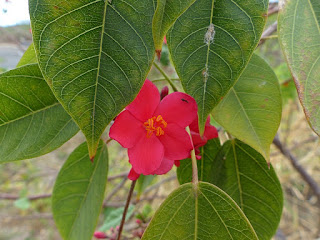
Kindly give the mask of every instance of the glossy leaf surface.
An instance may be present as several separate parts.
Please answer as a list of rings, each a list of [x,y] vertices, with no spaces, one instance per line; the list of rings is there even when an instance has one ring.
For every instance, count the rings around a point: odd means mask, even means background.
[[[282,102],[280,88],[276,75],[268,64],[257,55],[253,55],[248,65],[235,85],[216,108],[212,112],[214,119],[232,135],[251,146],[263,155],[268,162],[269,160],[270,146],[280,124],[282,108]]]
[[[153,36],[156,50],[161,50],[163,41],[165,35],[169,29],[174,23],[177,18],[184,12],[185,12],[190,5],[196,1],[194,0],[158,0],[157,2],[157,6],[153,19]]]
[[[306,1],[294,0],[287,1],[282,0],[280,3],[278,26],[279,41],[296,85],[299,98],[304,110],[306,117],[312,128],[319,136],[320,133],[320,96],[319,92],[320,84],[320,2],[317,0],[304,0]]]
[[[248,0],[244,1],[240,0],[198,0],[188,8],[188,10],[180,16],[168,33],[167,40],[172,59],[183,86],[186,92],[195,98],[198,104],[200,128],[201,133],[208,115],[212,110],[221,100],[235,83],[246,66],[258,42],[265,24],[268,0]]]
[[[192,183],[184,184],[172,193],[169,196],[162,204],[155,214],[151,222],[143,235],[142,240],[149,240],[153,239],[162,240],[209,240],[227,240],[235,239],[240,240],[245,239],[256,240],[258,239],[252,227],[243,213],[234,201],[228,195],[212,184],[201,182],[195,187]]]
[[[282,213],[283,203],[283,196],[280,183],[272,166],[270,168],[262,156],[256,151],[247,145],[238,140],[228,141],[224,144],[215,161],[213,167],[213,179],[212,183],[218,186],[233,198],[241,208],[249,220],[256,232],[260,240],[270,240],[275,233],[278,227]]]
[[[53,216],[58,229],[63,239],[74,240],[87,240],[92,238],[98,219],[102,205],[107,181],[108,167],[108,154],[106,144],[100,141],[96,157],[93,163],[90,160],[86,143],[81,144],[80,146],[73,151],[61,169],[56,180],[52,197],[52,206]]]
[[[0,162],[6,162],[31,158],[46,154],[61,146],[79,131],[77,126],[55,98],[43,77],[37,64],[31,64],[7,72],[0,75],[0,156]]]
[[[42,73],[58,99],[66,110],[74,119],[86,137],[88,144],[90,157],[94,157],[101,134],[113,118],[127,105],[133,100],[138,93],[145,79],[154,58],[154,46],[152,34],[152,20],[155,6],[153,0],[129,1],[90,0],[74,1],[48,0],[39,1],[30,0],[29,4],[34,44]]]
[[[200,148],[200,152],[201,158],[200,160],[197,160],[198,172],[198,176],[200,181],[209,182],[212,180],[213,176],[212,166],[217,153],[220,149],[221,146],[219,138],[215,138],[208,141],[206,145]],[[180,184],[189,183],[192,181],[192,164],[191,159],[185,159],[180,161],[180,165],[177,169],[177,177]]]

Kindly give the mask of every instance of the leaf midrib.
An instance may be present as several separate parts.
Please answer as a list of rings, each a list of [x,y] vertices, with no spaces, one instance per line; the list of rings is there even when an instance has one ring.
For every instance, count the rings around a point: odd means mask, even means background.
[[[92,180],[95,175],[95,173],[99,164],[101,160],[101,157],[103,154],[102,150],[103,152],[104,144],[100,149],[100,154],[97,160],[95,168],[94,168],[89,180],[88,181],[88,186],[85,193],[77,212],[69,232],[67,240],[68,239],[70,239],[70,235],[72,234],[74,226],[75,226],[75,222],[76,222],[78,218],[85,201],[86,201],[89,190],[90,189],[91,189],[92,184]],[[99,148],[96,150],[99,151]],[[88,156],[87,154],[86,156]]]
[[[18,118],[16,118],[12,120],[6,122],[2,124],[0,124],[0,128],[1,127],[5,125],[9,124],[22,119],[38,113],[42,111],[44,111],[50,108],[54,107],[58,105],[61,105],[59,104],[61,103],[57,102],[51,105],[49,105],[43,108],[39,109],[35,111],[31,111],[31,112]]]
[[[203,88],[204,88],[203,93],[202,103],[201,122],[204,122],[205,102],[206,95],[207,83],[208,79],[205,80]],[[205,71],[208,71],[209,68],[208,63],[209,65],[209,59],[210,49],[211,41],[209,41],[207,45],[208,45],[207,50],[206,58],[205,69],[206,67]],[[212,23],[213,15],[214,4],[214,0],[212,0],[211,13],[209,27]]]
[[[241,184],[240,176],[239,171],[238,160],[235,147],[235,140],[232,140],[231,144],[232,144],[234,160],[236,173],[238,187],[239,189],[240,206],[240,208],[244,211],[243,195],[243,192]]]
[[[248,123],[249,123],[249,124],[256,139],[261,150],[262,152],[263,150],[264,155],[266,154],[262,145],[260,139],[257,134],[253,125],[241,101],[234,88],[230,88],[232,89],[229,91],[233,91],[234,94],[240,106],[243,111],[243,113],[244,113]]]
[[[104,32],[106,20],[106,12],[108,4],[109,3],[108,0],[105,0],[104,12],[103,19],[101,34],[100,46],[99,53],[98,63],[96,79],[95,86],[94,99],[93,103],[92,118],[92,131],[91,142],[91,146],[94,146],[94,136],[95,136],[94,132],[95,124],[94,126],[95,118],[96,104],[98,85],[99,77],[100,73],[101,63],[101,58],[103,50],[102,49],[104,36]]]

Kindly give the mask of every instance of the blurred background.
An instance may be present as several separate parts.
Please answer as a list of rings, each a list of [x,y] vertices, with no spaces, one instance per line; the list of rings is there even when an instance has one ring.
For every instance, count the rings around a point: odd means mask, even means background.
[[[320,239],[320,214],[319,205],[320,193],[316,194],[314,190],[320,183],[320,151],[318,138],[309,127],[299,103],[293,81],[284,59],[277,39],[276,24],[278,7],[276,1],[270,1],[269,18],[262,40],[257,48],[256,53],[262,57],[271,65],[278,77],[281,86],[283,101],[283,112],[281,125],[277,134],[283,147],[281,152],[278,145],[271,145],[271,162],[280,180],[285,197],[283,215],[275,240],[307,240]],[[84,141],[84,137],[79,133],[62,147],[47,155],[34,159],[4,164],[0,164],[0,240],[12,240],[61,239],[53,222],[50,206],[50,195],[59,170],[68,156],[78,145]],[[0,73],[14,68],[32,40],[28,10],[28,0],[0,0]],[[136,189],[135,195],[132,206],[129,211],[129,219],[125,227],[124,235],[126,239],[138,239],[153,213],[161,203],[166,196],[178,186],[174,169],[165,176],[151,177],[146,178]],[[120,221],[123,207],[130,184],[126,179],[126,175],[129,169],[127,154],[116,142],[109,142],[110,161],[109,180],[104,207],[97,229],[106,232],[110,239]],[[167,47],[164,45],[161,59],[158,63],[173,80],[177,77],[171,64]],[[155,81],[160,90],[165,84],[163,77],[154,67],[147,78]],[[315,185],[305,181],[305,175],[301,172],[307,173]],[[223,137],[224,131],[218,133]],[[103,139],[108,139],[106,134]]]

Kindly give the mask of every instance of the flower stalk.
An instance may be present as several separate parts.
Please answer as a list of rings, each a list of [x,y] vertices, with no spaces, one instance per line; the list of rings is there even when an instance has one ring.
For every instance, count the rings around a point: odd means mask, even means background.
[[[169,84],[172,88],[174,92],[178,92],[178,90],[172,81],[168,76],[161,68],[156,62],[153,62],[153,64],[163,76],[165,79]]]
[[[197,161],[195,153],[195,149],[194,147],[191,151],[190,156],[191,154],[192,168],[192,182],[196,187],[198,184],[198,176]],[[191,132],[189,127],[186,128],[186,129],[190,136],[191,142],[192,140]]]
[[[132,181],[129,193],[127,199],[123,214],[119,229],[117,240],[120,240],[121,238],[121,236],[122,232],[126,217],[128,209],[133,193],[134,188],[136,183],[136,180],[135,180],[133,181]]]

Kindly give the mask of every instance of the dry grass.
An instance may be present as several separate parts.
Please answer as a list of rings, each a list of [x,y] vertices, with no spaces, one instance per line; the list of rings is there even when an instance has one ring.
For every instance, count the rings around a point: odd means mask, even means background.
[[[279,177],[283,190],[285,199],[282,219],[280,225],[280,229],[285,237],[289,240],[308,239],[316,239],[320,237],[319,233],[320,227],[320,209],[316,199],[308,185],[295,170],[287,159],[272,146],[271,161]],[[297,101],[289,103],[283,110],[283,117],[279,132],[280,137],[282,141],[290,149],[292,154],[298,158],[299,162],[316,181],[320,185],[320,154],[319,141],[309,126],[307,122],[300,106]]]

